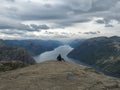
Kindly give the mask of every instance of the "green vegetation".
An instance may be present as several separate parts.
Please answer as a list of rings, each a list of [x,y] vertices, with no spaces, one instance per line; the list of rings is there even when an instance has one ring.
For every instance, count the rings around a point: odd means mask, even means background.
[[[69,53],[68,57],[76,59],[91,65],[99,67],[104,70],[111,73],[116,75],[120,75],[120,37],[113,37],[109,38],[105,37],[97,37],[99,38],[95,38],[89,39],[87,40],[82,43],[71,52]]]
[[[0,47],[3,46],[5,46],[6,45],[2,39],[0,39]]]
[[[21,68],[27,66],[27,65],[20,61],[1,61],[0,64],[0,72],[3,72],[16,69]]]
[[[35,60],[33,58],[25,49],[17,47],[3,46],[4,47],[0,47],[0,61],[9,61],[14,60],[21,61],[26,64],[34,64],[35,62]]]
[[[11,46],[5,43],[5,41],[1,40],[0,41],[0,72],[2,72],[12,70],[19,68],[20,68],[24,67],[28,65],[35,64],[35,61],[29,53],[24,49],[19,47],[13,46]]]

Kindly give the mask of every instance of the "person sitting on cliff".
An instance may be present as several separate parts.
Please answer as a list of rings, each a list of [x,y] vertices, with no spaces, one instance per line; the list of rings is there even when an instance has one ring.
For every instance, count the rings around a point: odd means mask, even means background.
[[[61,57],[61,54],[59,54],[57,58],[57,61],[65,61],[64,58]]]

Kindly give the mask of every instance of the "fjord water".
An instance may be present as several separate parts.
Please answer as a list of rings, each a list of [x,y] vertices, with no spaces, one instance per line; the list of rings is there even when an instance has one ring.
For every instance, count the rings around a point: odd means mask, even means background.
[[[51,51],[47,51],[33,58],[35,59],[37,63],[50,60],[56,60],[57,57],[60,53],[61,55],[65,60],[70,61],[72,60],[68,58],[67,55],[67,54],[73,50],[73,48],[68,45],[64,45],[60,46]]]

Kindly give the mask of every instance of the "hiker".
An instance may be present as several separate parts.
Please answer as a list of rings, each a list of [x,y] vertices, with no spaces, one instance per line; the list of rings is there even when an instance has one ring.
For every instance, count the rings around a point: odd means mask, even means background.
[[[64,58],[61,58],[61,60],[65,62]]]
[[[58,61],[65,61],[61,56],[61,54],[59,54],[57,58]]]

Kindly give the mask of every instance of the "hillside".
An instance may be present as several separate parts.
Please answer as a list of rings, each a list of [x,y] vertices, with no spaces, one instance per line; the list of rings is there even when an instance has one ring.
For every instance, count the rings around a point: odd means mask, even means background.
[[[72,41],[67,44],[69,45],[73,48],[77,47],[78,45],[84,41],[86,40],[84,39],[76,39]]]
[[[11,61],[0,61],[0,72],[4,72],[17,69],[20,68],[22,68],[28,66],[30,64],[25,64],[24,62],[20,61],[16,60],[18,61],[13,60]]]
[[[63,44],[62,43],[58,41],[52,40],[40,40],[34,39],[36,40],[32,39],[34,40],[30,39],[32,40],[4,40],[5,43],[10,46],[16,46],[21,47],[25,49],[29,52],[34,56],[39,55],[42,53],[46,51],[50,51],[53,50],[59,46]]]
[[[1,46],[3,47],[0,47],[0,61],[10,61],[14,60],[17,61],[21,61],[26,64],[34,64],[35,62],[35,61],[32,57],[25,49],[17,47]]]
[[[5,44],[3,40],[1,38],[0,41],[0,47],[3,46],[5,46]]]
[[[72,51],[68,54],[68,57],[76,59],[88,64],[93,66],[98,67],[103,70],[106,71],[115,76],[120,76],[120,37],[115,36],[113,37],[108,38],[106,37],[101,37],[93,38],[86,40],[82,43],[79,44],[78,47],[77,47]]]
[[[4,40],[0,40],[0,72],[2,72],[12,70],[19,68],[21,68],[29,65],[34,64],[36,63],[31,54],[23,48],[18,47],[14,46],[11,46],[7,44],[6,43]]]
[[[11,71],[7,72],[4,72],[0,73],[0,90],[120,90],[120,79],[118,79],[106,76],[87,67],[75,64],[76,63],[64,62],[52,61],[48,61],[46,62],[45,62],[27,67]]]

